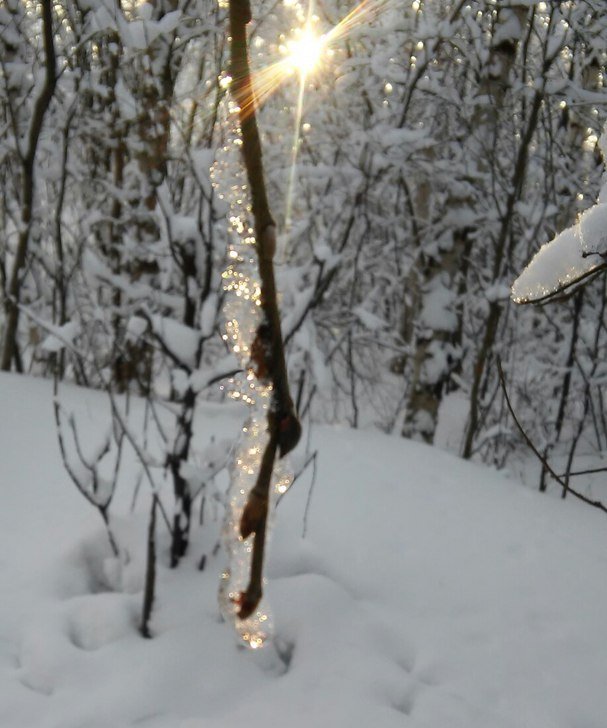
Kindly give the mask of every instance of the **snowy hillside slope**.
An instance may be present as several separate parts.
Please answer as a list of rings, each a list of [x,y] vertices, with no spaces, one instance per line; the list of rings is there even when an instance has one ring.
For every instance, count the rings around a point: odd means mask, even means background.
[[[195,533],[191,554],[175,572],[161,566],[152,641],[138,636],[144,522],[121,522],[120,509],[126,511],[128,488],[117,508],[117,536],[129,554],[120,591],[102,587],[110,553],[96,513],[78,495],[62,470],[52,421],[50,385],[43,381],[2,374],[0,378],[0,494],[0,727],[7,728],[259,728],[268,726],[338,728],[604,728],[607,714],[607,519],[583,505],[542,496],[485,468],[465,463],[435,449],[379,434],[324,427],[315,428],[313,438],[320,451],[318,476],[312,495],[306,538],[302,538],[302,520],[310,482],[308,472],[280,504],[269,564],[269,594],[276,624],[277,647],[251,653],[236,647],[230,628],[219,621],[215,599],[222,558],[210,556],[202,573],[196,564],[217,538],[218,523],[210,521]],[[236,433],[242,421],[236,409],[214,405],[200,412],[223,437]],[[103,414],[103,395],[72,390],[71,401],[92,423]]]

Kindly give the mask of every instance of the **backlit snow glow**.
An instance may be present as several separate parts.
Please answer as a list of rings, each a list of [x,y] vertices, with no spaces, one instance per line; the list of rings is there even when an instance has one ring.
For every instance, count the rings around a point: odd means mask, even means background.
[[[594,228],[590,224],[582,225],[582,221],[586,219],[588,223],[594,219],[588,215],[599,206],[595,206],[586,212],[578,224],[562,232],[550,242],[543,245],[513,284],[511,295],[515,303],[528,303],[541,301],[564,289],[573,285],[604,265],[604,259],[595,253],[584,253],[593,249],[595,238],[588,233]],[[586,237],[581,237],[584,231]]]

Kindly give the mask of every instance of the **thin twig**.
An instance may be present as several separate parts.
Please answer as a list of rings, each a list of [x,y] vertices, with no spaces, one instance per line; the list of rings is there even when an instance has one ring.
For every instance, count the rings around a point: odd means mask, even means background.
[[[158,503],[158,496],[154,493],[152,497],[152,501],[148,529],[145,584],[140,632],[143,637],[148,639],[152,637],[150,626],[150,621],[154,604],[155,597],[156,577],[156,537],[155,533],[156,525],[156,510]]]
[[[158,488],[151,473],[147,456],[141,449],[134,436],[130,431],[117,406],[114,395],[109,387],[105,390],[109,398],[112,412],[139,460],[153,493],[158,498],[158,506],[164,521],[170,533],[172,533],[171,524],[165,509],[158,495]]]
[[[572,495],[585,503],[606,513],[607,513],[607,507],[600,501],[591,499],[574,489],[563,480],[556,473],[536,447],[522,426],[514,411],[507,391],[505,379],[501,363],[501,359],[497,356],[497,365],[500,382],[507,406],[520,433],[531,450],[546,469],[555,480]]]
[[[53,398],[53,406],[59,447],[62,459],[65,469],[73,483],[86,500],[98,510],[104,522],[109,542],[114,556],[119,556],[119,549],[109,522],[108,509],[114,494],[115,488],[115,481],[109,495],[108,495],[105,503],[99,503],[96,498],[88,490],[75,471],[70,462],[66,446],[64,441],[61,417],[61,407],[58,394],[59,380],[58,372],[55,370]],[[83,467],[90,469],[84,461]]]
[[[594,468],[562,474],[560,475],[561,479],[567,476],[571,477],[599,473],[603,472],[607,472],[607,465],[606,467]]]
[[[312,457],[313,461],[313,468],[312,477],[309,489],[304,512],[302,528],[302,540],[306,537],[307,533],[309,509],[311,504],[314,486],[316,481],[317,471],[317,457],[318,451],[315,451]]]

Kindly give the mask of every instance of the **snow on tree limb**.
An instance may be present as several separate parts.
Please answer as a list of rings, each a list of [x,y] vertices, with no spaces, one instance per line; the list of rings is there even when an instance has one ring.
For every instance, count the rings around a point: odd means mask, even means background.
[[[607,184],[603,184],[597,203],[582,213],[575,224],[562,232],[551,241],[543,245],[513,284],[511,294],[513,301],[518,304],[541,303],[553,300],[561,294],[568,293],[607,267]],[[599,142],[604,159],[607,152],[607,126]]]
[[[539,303],[546,302],[572,288],[604,268],[607,264],[604,258],[596,253],[584,252],[584,249],[590,250],[592,246],[590,239],[582,239],[581,221],[557,235],[552,241],[543,245],[513,284],[511,294],[513,301],[518,304]]]
[[[583,254],[584,256],[599,255],[605,258],[607,255],[607,204],[603,203],[599,203],[584,212],[581,216],[578,223]]]

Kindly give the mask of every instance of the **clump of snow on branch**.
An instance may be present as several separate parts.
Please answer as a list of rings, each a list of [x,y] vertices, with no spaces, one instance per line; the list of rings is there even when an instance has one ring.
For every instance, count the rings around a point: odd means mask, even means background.
[[[562,232],[551,241],[543,245],[513,284],[511,294],[515,303],[529,303],[542,301],[565,289],[570,288],[580,281],[605,267],[607,258],[607,184],[604,184],[597,203],[584,212],[575,224]],[[607,146],[607,134],[604,132],[601,138],[601,147],[604,158]]]
[[[584,255],[599,255],[603,257],[607,255],[607,204],[596,204],[581,215],[578,225],[579,225],[582,248]]]
[[[597,255],[584,256],[579,222],[574,227],[566,229],[550,242],[543,245],[512,286],[512,298],[517,303],[537,302],[547,298],[561,290],[571,286],[603,265],[603,259]]]
[[[80,332],[80,325],[76,322],[70,321],[60,326],[54,326],[50,324],[44,325],[50,333],[42,342],[42,347],[46,352],[57,353],[66,347],[68,348],[73,346],[75,340]]]

